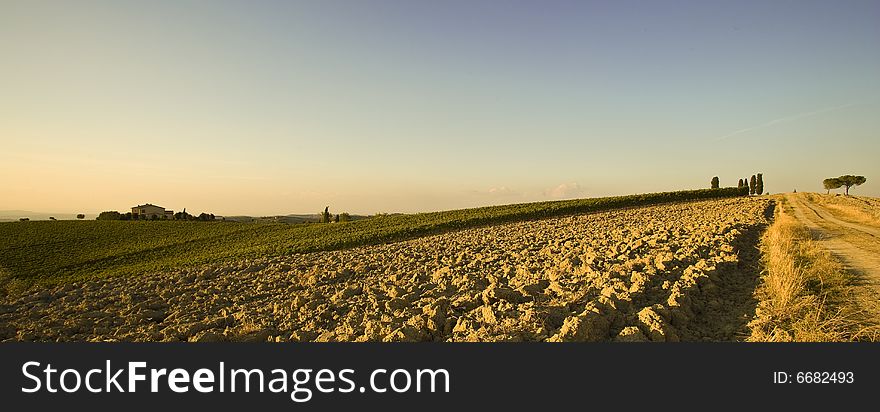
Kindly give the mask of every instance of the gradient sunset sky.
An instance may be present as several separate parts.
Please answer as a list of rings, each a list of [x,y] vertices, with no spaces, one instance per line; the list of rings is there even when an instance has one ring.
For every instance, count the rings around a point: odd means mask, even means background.
[[[0,2],[0,209],[70,212],[123,210],[146,201],[173,209],[235,214],[315,213],[330,204],[331,210],[358,213],[425,211],[539,200],[703,188],[717,174],[724,186],[736,185],[737,179],[763,171],[768,191],[822,191],[821,179],[848,173],[865,175],[869,181],[852,193],[880,196],[880,1],[381,1],[234,2],[4,1]]]

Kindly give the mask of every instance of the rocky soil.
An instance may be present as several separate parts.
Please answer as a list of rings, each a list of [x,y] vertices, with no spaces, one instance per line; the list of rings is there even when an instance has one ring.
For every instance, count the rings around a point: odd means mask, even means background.
[[[756,242],[761,229],[767,224],[768,199],[736,198],[665,205],[492,226],[349,250],[292,255],[175,271],[89,281],[0,298],[0,340],[50,341],[612,341],[737,340],[749,332],[745,324],[754,316],[754,290],[758,279]]]

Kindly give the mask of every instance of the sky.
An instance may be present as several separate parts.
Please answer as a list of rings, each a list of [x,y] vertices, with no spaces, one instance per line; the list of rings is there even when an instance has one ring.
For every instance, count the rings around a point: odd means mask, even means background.
[[[822,178],[856,173],[869,179],[852,193],[880,197],[880,2],[876,1],[323,1],[233,2],[211,1],[0,1],[0,6],[0,208],[53,212],[90,212],[122,210],[147,202],[175,210],[206,211],[220,215],[314,213],[329,205],[332,211],[358,213],[429,211],[518,202],[703,188],[717,175],[725,187],[760,171],[769,192],[822,191]]]

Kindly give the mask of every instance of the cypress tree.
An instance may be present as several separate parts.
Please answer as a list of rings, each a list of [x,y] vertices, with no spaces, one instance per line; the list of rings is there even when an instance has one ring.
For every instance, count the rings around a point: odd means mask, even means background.
[[[749,186],[750,190],[750,194],[752,195],[756,194],[756,189],[757,179],[755,175],[752,175],[750,181]]]
[[[327,206],[321,215],[321,223],[330,223],[331,219],[331,215],[329,212],[329,206]]]
[[[756,188],[755,190],[758,195],[762,195],[764,191],[764,187],[763,183],[762,174],[758,172],[756,182]]]

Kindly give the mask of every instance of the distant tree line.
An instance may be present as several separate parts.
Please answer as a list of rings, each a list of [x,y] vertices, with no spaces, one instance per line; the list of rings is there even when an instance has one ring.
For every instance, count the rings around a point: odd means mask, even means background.
[[[124,215],[120,214],[120,212],[116,211],[104,211],[97,216],[96,220],[123,220]],[[131,216],[130,212],[126,214],[128,215],[128,219],[124,220],[129,220]]]
[[[104,211],[99,214],[96,220],[120,220],[124,221],[135,220],[168,220],[166,216],[161,216],[153,215],[149,217],[146,215],[133,215],[131,212],[121,213],[117,211]],[[215,220],[215,214],[202,213],[197,216],[187,213],[185,209],[183,211],[174,214],[172,220],[199,221],[211,221]]]
[[[175,213],[173,216],[174,221],[175,220],[202,221],[211,221],[215,220],[215,214],[201,213],[197,216],[192,215],[186,212],[185,207],[182,212]]]
[[[823,180],[823,185],[827,192],[825,193],[831,193],[829,191],[843,187],[845,188],[845,195],[848,195],[849,189],[854,186],[858,186],[865,183],[867,179],[863,176],[849,175],[845,175],[834,178],[828,178]]]
[[[760,172],[750,178],[738,180],[737,188],[745,192],[742,194],[759,195],[764,193],[763,175]],[[717,175],[711,179],[710,185],[711,189],[720,189],[720,184],[719,177]]]

